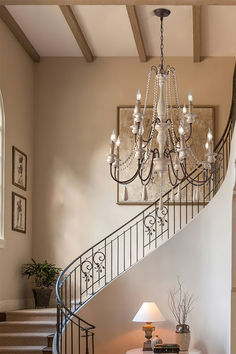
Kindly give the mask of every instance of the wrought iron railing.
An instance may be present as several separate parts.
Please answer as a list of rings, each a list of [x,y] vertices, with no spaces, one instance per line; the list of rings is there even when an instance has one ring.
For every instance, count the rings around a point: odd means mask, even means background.
[[[200,187],[197,192],[197,197],[193,186],[188,180],[163,194],[165,213],[159,213],[159,199],[126,223],[83,253],[67,266],[58,279],[56,287],[57,297],[57,337],[56,345],[58,354],[94,354],[94,331],[95,327],[78,316],[77,311],[98,292],[121,274],[137,263],[150,252],[166,241],[187,224],[204,208],[218,191],[225,177],[229,160],[231,139],[236,115],[236,75],[235,73],[233,97],[230,117],[222,137],[215,149],[217,156],[214,172],[208,183]],[[200,181],[207,172],[198,168],[191,173]]]

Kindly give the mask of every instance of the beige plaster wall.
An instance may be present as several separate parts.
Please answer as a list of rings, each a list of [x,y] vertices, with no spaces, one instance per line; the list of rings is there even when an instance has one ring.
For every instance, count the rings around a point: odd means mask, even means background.
[[[4,248],[0,248],[0,277],[1,281],[0,292],[0,311],[22,307],[25,305],[25,300],[28,296],[26,292],[28,287],[27,281],[22,280],[21,271],[21,265],[25,262],[29,261],[32,254],[32,186],[33,148],[33,117],[34,65],[31,60],[2,21],[0,21],[0,89],[2,92],[5,110],[6,128],[6,162],[5,185],[5,241]],[[12,145],[14,145],[23,151],[28,155],[28,184],[27,193],[17,188],[12,185],[12,168],[11,164],[12,158]],[[11,196],[12,190],[27,197],[27,234],[22,234],[11,230]]]
[[[34,182],[34,234],[33,255],[37,258],[48,258],[63,267],[82,252],[133,216],[142,207],[116,206],[116,187],[110,178],[106,158],[109,148],[109,139],[112,129],[116,126],[117,106],[133,104],[138,87],[144,93],[146,82],[146,76],[151,65],[159,62],[154,58],[147,63],[139,63],[138,58],[98,58],[91,64],[85,63],[83,59],[73,58],[44,58],[36,68],[35,114],[34,141],[35,159]],[[175,66],[177,70],[179,86],[180,102],[185,103],[190,88],[196,105],[215,105],[216,138],[220,136],[227,121],[231,102],[232,80],[235,61],[234,58],[208,58],[197,64],[193,64],[192,58],[167,58],[166,62]]]

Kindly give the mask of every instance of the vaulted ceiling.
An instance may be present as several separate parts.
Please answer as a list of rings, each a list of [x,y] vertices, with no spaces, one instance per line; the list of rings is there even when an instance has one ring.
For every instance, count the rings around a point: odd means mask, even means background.
[[[4,1],[5,6],[0,6],[0,16],[9,27],[31,56],[36,61],[45,56],[84,56],[87,61],[93,61],[95,57],[112,56],[139,56],[141,61],[146,61],[149,56],[159,55],[160,36],[159,31],[159,21],[153,14],[153,9],[163,6],[151,5],[66,5],[60,6],[60,2],[56,5],[8,5],[13,1]],[[171,15],[164,21],[165,39],[165,56],[193,56],[194,61],[199,61],[201,56],[236,56],[236,38],[235,34],[236,12],[236,6],[170,6],[164,5],[171,10]]]

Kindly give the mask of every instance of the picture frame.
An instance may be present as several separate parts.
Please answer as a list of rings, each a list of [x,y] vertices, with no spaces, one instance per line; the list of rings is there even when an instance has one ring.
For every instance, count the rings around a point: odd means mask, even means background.
[[[26,229],[27,203],[27,199],[23,196],[17,193],[13,192],[12,193],[12,230],[17,232],[26,233]]]
[[[215,106],[207,105],[195,105],[192,112],[198,116],[194,124],[193,131],[195,135],[193,135],[194,141],[198,142],[197,150],[196,152],[200,159],[204,158],[205,150],[205,143],[204,139],[206,139],[208,128],[210,128],[214,135]],[[128,105],[122,105],[117,107],[117,136],[120,136],[121,144],[119,150],[119,157],[122,161],[126,159],[132,146],[128,146],[132,140],[132,133],[130,127],[133,123],[132,113],[133,113],[134,106]],[[151,197],[146,201],[142,201],[141,195],[142,187],[137,179],[127,186],[129,197],[127,201],[122,201],[123,188],[117,182],[116,203],[119,205],[149,205],[155,202],[159,196],[159,190],[155,191],[156,195],[148,189],[148,195]],[[147,106],[146,115],[146,120],[147,128],[150,123],[152,108],[152,106]],[[188,205],[184,200],[181,203],[177,202],[169,202],[169,205]],[[118,176],[122,181],[129,177],[119,171]],[[200,201],[193,204],[199,205],[206,203],[201,200],[201,190],[200,192]],[[164,193],[172,187],[169,184],[164,187]],[[127,171],[132,174],[133,171]],[[183,106],[180,105],[181,111]],[[174,105],[173,109],[177,109]],[[199,155],[199,150],[201,150]],[[175,111],[174,115],[176,115]]]
[[[21,189],[25,191],[27,190],[27,155],[23,152],[14,146],[12,146],[12,184]]]

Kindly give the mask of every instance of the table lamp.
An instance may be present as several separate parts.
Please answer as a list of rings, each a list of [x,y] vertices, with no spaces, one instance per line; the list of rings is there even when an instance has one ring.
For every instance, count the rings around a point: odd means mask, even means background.
[[[165,321],[165,319],[161,313],[157,306],[154,302],[144,302],[139,310],[133,319],[133,322],[146,322],[146,325],[141,328],[145,331],[145,336],[146,340],[143,345],[143,351],[152,351],[151,343],[152,333],[155,329],[155,327],[150,323],[154,322]]]

